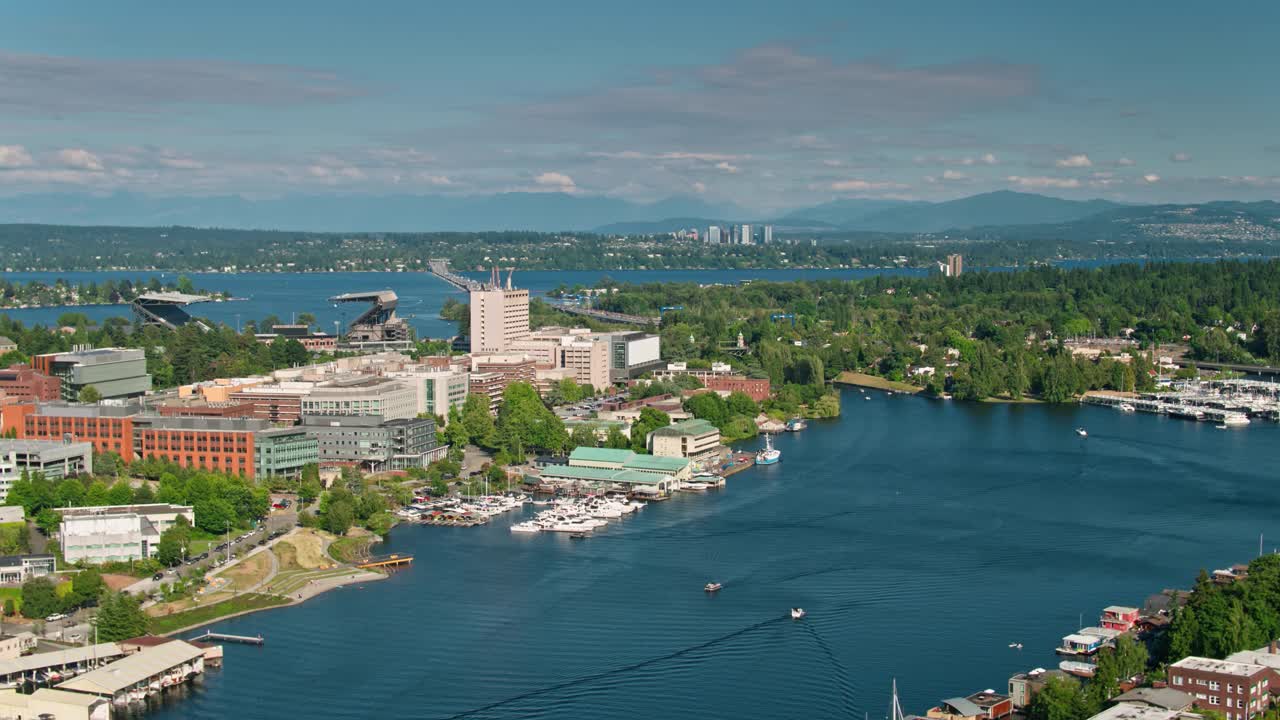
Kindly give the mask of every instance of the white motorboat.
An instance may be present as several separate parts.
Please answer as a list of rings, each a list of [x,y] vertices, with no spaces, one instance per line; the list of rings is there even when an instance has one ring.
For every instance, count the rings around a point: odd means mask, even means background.
[[[720,583],[716,582],[708,582],[704,587],[705,592],[713,593],[719,591],[724,586]]]
[[[708,490],[710,486],[706,483],[700,482],[694,482],[686,482],[681,485],[679,489],[684,491],[699,492]]]
[[[515,533],[539,533],[542,529],[539,524],[534,521],[526,521],[521,523],[513,524],[510,528],[510,532]]]
[[[805,610],[797,607],[793,607],[790,611],[791,618],[794,620],[799,620],[804,618],[807,614]]]
[[[1123,412],[1127,413],[1131,413],[1136,412],[1135,406],[1129,403],[1122,403],[1117,407]]]
[[[1082,437],[1087,437],[1088,434],[1086,429],[1083,427],[1079,427],[1074,430],[1076,434]]]

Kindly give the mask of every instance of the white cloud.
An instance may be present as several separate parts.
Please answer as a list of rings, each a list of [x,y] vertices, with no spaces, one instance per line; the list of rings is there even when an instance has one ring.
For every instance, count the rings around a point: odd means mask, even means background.
[[[29,167],[35,163],[32,158],[23,145],[0,145],[0,168],[12,168]]]
[[[576,182],[569,175],[558,172],[543,172],[534,178],[535,183],[539,186],[552,189],[556,191],[569,192],[573,192],[577,190]]]
[[[648,153],[631,150],[613,152],[596,151],[585,153],[589,157],[598,158],[628,160],[688,160],[712,163],[734,161],[750,157],[742,155],[705,152],[671,151],[655,153]]]
[[[859,179],[852,179],[850,180],[836,181],[829,185],[829,189],[840,192],[855,192],[900,189],[906,189],[908,186],[897,183],[887,182],[876,182]]]
[[[74,168],[93,171],[100,171],[104,169],[101,159],[94,154],[86,150],[78,148],[70,148],[61,150],[57,154],[57,158],[63,165]]]
[[[826,159],[822,161],[822,164],[828,167],[840,167],[844,165],[843,161],[836,159]]]
[[[988,165],[995,165],[999,164],[997,157],[992,153],[987,153],[982,155],[980,159],[983,164]]]
[[[1086,154],[1076,154],[1061,159],[1056,162],[1057,167],[1064,168],[1075,168],[1092,167],[1092,162]]]
[[[698,194],[703,194],[707,191],[707,186],[702,182],[698,181],[693,183],[692,186],[693,191]]]
[[[453,184],[453,181],[447,176],[442,175],[422,174],[419,179],[433,186],[449,186]]]
[[[954,157],[938,155],[918,155],[913,158],[913,162],[917,165],[926,166],[962,166],[969,167],[977,165],[987,165],[992,166],[1000,164],[998,158],[992,153],[988,152],[978,156],[966,156]]]
[[[965,180],[969,178],[967,174],[961,172],[950,170],[945,170],[942,175],[942,180],[954,181]]]
[[[1149,183],[1156,183],[1160,181],[1161,177],[1157,174],[1151,173],[1143,175],[1143,180]]]
[[[1192,160],[1192,156],[1185,152],[1175,152],[1169,158],[1171,162],[1180,163],[1185,162],[1189,162]]]
[[[1116,161],[1115,165],[1122,167],[1130,167],[1136,165],[1135,161],[1129,158],[1125,157],[1121,157]]]
[[[1078,179],[1070,178],[1060,178],[1040,176],[1008,176],[1007,181],[1018,187],[1026,189],[1044,189],[1048,188],[1061,189],[1079,188],[1081,184]]]
[[[739,172],[740,168],[726,161],[722,161],[717,163],[715,167],[720,170],[732,174]]]

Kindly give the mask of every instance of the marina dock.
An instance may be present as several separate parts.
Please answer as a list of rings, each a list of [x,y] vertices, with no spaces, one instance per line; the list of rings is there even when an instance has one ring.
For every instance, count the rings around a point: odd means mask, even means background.
[[[1230,425],[1247,425],[1251,419],[1280,420],[1280,383],[1251,380],[1210,380],[1181,383],[1160,391],[1138,395],[1098,391],[1087,393],[1080,401],[1085,404],[1099,405],[1137,412],[1168,415],[1172,417]]]
[[[261,635],[255,636],[247,636],[219,633],[211,631],[207,631],[198,637],[193,638],[193,641],[200,642],[228,642],[260,646],[265,645],[265,640]]]
[[[395,568],[411,564],[413,560],[413,555],[399,555],[394,554],[386,556],[375,557],[363,563],[357,564],[357,567],[363,569],[372,569]]]

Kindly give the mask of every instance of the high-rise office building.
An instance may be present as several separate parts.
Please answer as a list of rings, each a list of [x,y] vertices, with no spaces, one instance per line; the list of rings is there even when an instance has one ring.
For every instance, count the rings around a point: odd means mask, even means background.
[[[773,225],[765,225],[763,228],[763,234],[762,238],[763,244],[769,245],[773,242]]]
[[[713,225],[714,226],[709,226],[707,234],[707,242],[710,244],[717,245],[721,243],[721,228]]]
[[[512,288],[512,275],[508,275],[505,288],[500,286],[498,273],[495,267],[490,283],[470,292],[470,352],[475,353],[494,353],[506,351],[512,341],[528,337],[530,333],[529,318],[529,291]]]
[[[948,277],[957,277],[961,275],[963,271],[963,259],[961,254],[951,254],[946,257],[945,275]]]
[[[749,245],[753,243],[752,232],[752,226],[749,224],[743,224],[741,227],[741,244],[745,245]]]

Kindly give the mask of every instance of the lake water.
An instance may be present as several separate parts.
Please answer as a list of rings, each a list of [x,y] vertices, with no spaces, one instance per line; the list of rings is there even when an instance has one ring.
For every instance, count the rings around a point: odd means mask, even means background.
[[[844,417],[778,439],[784,462],[734,475],[725,490],[656,504],[584,541],[509,534],[513,516],[473,529],[398,527],[381,551],[415,553],[415,566],[384,581],[338,590],[304,604],[218,623],[218,630],[267,637],[263,648],[227,645],[225,669],[209,673],[189,696],[152,714],[158,718],[685,718],[883,718],[894,677],[908,712],[922,712],[942,698],[1003,686],[1013,672],[1056,665],[1053,649],[1078,623],[1093,624],[1106,604],[1140,604],[1150,592],[1190,585],[1198,570],[1249,560],[1257,550],[1259,532],[1280,540],[1274,464],[1280,427],[1264,423],[1229,432],[1204,424],[1099,408],[965,404],[844,390]],[[793,623],[786,614],[796,604],[809,610],[808,619]],[[710,579],[726,585],[715,597],[701,591]],[[1087,440],[1071,430],[1087,425]]]
[[[421,337],[448,337],[456,334],[456,326],[437,317],[441,307],[450,296],[465,302],[465,296],[446,283],[426,273],[369,272],[365,273],[300,273],[188,274],[197,287],[211,291],[224,291],[244,301],[192,305],[191,313],[233,326],[252,319],[259,322],[272,313],[288,323],[293,313],[309,312],[316,316],[320,328],[332,333],[335,320],[344,327],[364,309],[363,304],[333,305],[327,298],[341,293],[393,289],[399,297],[399,314],[407,318]],[[859,278],[885,273],[920,275],[925,271],[908,269],[866,270],[739,270],[607,271],[534,271],[515,274],[515,285],[540,295],[562,284],[592,286],[603,276],[630,283],[676,282],[729,283],[752,279],[787,280],[826,278]],[[103,272],[38,272],[0,273],[0,277],[15,282],[53,282],[60,278],[74,284],[126,279],[143,283],[156,276],[167,282],[176,282],[177,273],[107,271]],[[84,306],[43,308],[0,311],[27,324],[53,325],[63,312],[80,312],[99,322],[109,317],[127,317],[131,314],[127,306]],[[465,273],[481,281],[489,278],[485,273]]]

